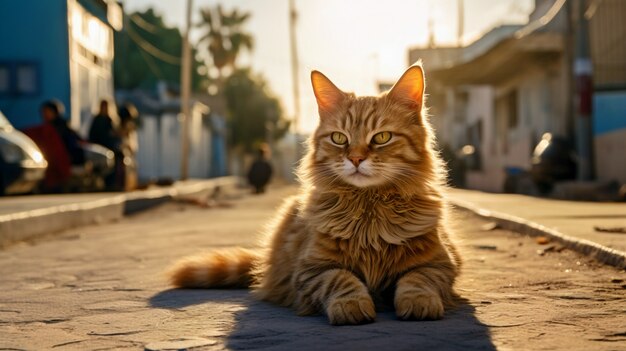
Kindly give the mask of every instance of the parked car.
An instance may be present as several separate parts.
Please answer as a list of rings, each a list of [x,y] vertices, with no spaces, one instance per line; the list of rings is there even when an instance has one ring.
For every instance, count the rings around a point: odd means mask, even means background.
[[[538,143],[533,152],[531,173],[532,177],[540,192],[545,194],[550,192],[556,182],[575,179],[577,172],[577,157],[573,148],[565,138],[553,135],[550,133],[546,133],[542,136],[542,140]]]
[[[94,191],[100,191],[105,189],[105,177],[115,170],[115,160],[113,151],[96,144],[81,141],[80,145],[85,155],[85,165],[78,167],[72,167],[72,176],[73,190],[81,192]]]
[[[42,153],[35,143],[27,136],[14,128],[0,110],[0,195],[20,193],[27,193],[33,191],[44,177],[47,165]]]

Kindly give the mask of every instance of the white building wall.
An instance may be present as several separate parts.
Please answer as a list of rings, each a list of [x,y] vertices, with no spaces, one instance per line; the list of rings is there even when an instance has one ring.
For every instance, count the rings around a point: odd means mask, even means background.
[[[496,191],[493,184],[495,176],[499,167],[496,156],[495,137],[494,104],[493,100],[494,96],[493,88],[489,86],[467,86],[468,98],[466,128],[474,127],[474,132],[480,126],[480,135],[477,145],[473,145],[480,156],[481,164],[481,169],[477,170],[468,170],[466,176],[467,187],[488,191]],[[470,139],[466,142],[474,143]]]
[[[563,85],[562,66],[557,64],[552,67],[531,67],[521,68],[518,75],[494,88],[487,86],[476,86],[466,87],[468,94],[467,112],[465,127],[470,127],[482,120],[482,132],[479,148],[481,156],[482,166],[480,170],[468,170],[466,174],[466,185],[471,188],[487,191],[498,192],[502,191],[506,175],[505,168],[519,168],[528,171],[531,167],[531,157],[534,147],[544,133],[548,132],[562,136],[567,135],[568,122],[567,117],[566,92],[562,90]],[[515,94],[516,98],[517,123],[511,126],[510,117],[509,94]]]
[[[138,129],[138,140],[139,144],[137,158],[139,179],[146,179],[169,178],[176,180],[180,179],[181,173],[181,124],[176,113],[166,113],[160,116],[142,116],[142,126]],[[190,178],[208,178],[210,174],[211,144],[210,124],[203,122],[205,107],[199,104],[192,108],[192,116],[189,126],[189,153],[188,174]]]

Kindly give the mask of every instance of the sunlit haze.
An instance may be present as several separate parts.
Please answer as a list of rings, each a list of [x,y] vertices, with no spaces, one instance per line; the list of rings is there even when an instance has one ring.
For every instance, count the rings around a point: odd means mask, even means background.
[[[388,0],[383,2],[376,0],[323,0],[309,1],[301,0],[295,2],[298,13],[297,33],[300,68],[301,111],[300,128],[303,132],[311,131],[317,123],[315,102],[309,84],[309,72],[313,69],[320,70],[332,79],[340,88],[362,94],[377,94],[377,80],[395,80],[407,66],[407,48],[414,46],[426,45],[429,39],[429,21],[432,21],[435,43],[442,46],[457,45],[457,0],[424,1]],[[255,49],[251,56],[244,55],[238,62],[242,65],[250,65],[267,79],[273,92],[280,97],[287,116],[293,118],[293,102],[288,23],[288,0],[231,0],[220,3],[228,9],[235,7],[253,14],[246,28],[255,37]],[[467,44],[492,27],[505,23],[524,23],[534,4],[533,0],[466,0],[463,43]],[[152,7],[163,16],[168,25],[183,25],[186,1],[174,0],[124,0],[127,11],[143,10]],[[199,8],[218,4],[216,0],[194,0],[194,21],[199,22]],[[193,43],[197,41],[200,32],[196,28],[191,35]]]

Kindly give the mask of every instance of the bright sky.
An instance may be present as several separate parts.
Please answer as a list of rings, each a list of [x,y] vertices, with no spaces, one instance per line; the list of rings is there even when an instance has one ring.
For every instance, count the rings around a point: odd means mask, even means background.
[[[457,33],[457,0],[294,0],[299,15],[297,25],[298,55],[300,60],[299,83],[301,95],[300,104],[301,108],[300,131],[310,132],[317,125],[317,111],[309,80],[309,71],[316,69],[324,73],[342,89],[360,94],[377,94],[376,83],[380,80],[396,81],[408,65],[408,48],[427,44],[429,35],[428,26],[429,18],[433,19],[435,40],[438,45],[455,45]],[[294,107],[290,55],[288,19],[288,0],[229,0],[221,2],[226,9],[238,8],[253,13],[246,28],[255,38],[255,49],[251,56],[241,58],[238,63],[251,66],[266,78],[273,92],[280,98],[288,118],[292,118]],[[505,23],[525,23],[534,6],[534,0],[465,0],[465,27],[463,41],[469,43],[494,26]],[[167,24],[181,26],[184,22],[186,0],[124,0],[125,8],[130,11],[143,10],[152,7],[163,15]],[[194,9],[216,5],[220,0],[194,0]],[[192,41],[198,38],[200,33],[196,29],[192,34]],[[193,21],[200,21],[199,11],[195,11]]]

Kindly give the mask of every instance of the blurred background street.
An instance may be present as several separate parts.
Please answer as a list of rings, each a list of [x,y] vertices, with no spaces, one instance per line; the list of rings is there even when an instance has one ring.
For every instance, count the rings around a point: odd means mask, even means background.
[[[618,201],[626,198],[626,165],[622,152],[626,147],[626,27],[621,19],[626,13],[626,3],[620,0],[494,0],[398,1],[322,1],[270,0],[264,2],[200,0],[192,1],[111,0],[27,1],[0,3],[0,179],[0,191],[7,194],[107,191],[129,191],[185,179],[245,175],[259,148],[263,148],[277,178],[294,182],[293,168],[304,151],[303,142],[317,125],[317,109],[308,78],[311,69],[322,70],[344,90],[369,95],[386,91],[407,67],[421,59],[426,70],[428,103],[441,152],[449,167],[451,185],[490,192],[506,192],[571,200]]]

